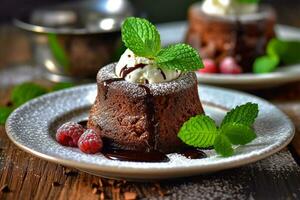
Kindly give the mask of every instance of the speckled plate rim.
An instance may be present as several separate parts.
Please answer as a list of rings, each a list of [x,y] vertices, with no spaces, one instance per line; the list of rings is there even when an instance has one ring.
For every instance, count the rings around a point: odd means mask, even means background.
[[[74,148],[64,147],[58,144],[54,140],[50,143],[55,146],[56,151],[67,151],[71,157],[63,157],[59,155],[48,153],[49,149],[38,149],[35,143],[31,144],[19,138],[22,133],[19,129],[22,122],[25,123],[27,118],[32,116],[26,113],[27,110],[41,114],[41,110],[32,110],[35,105],[47,103],[50,99],[49,105],[55,100],[64,97],[72,101],[72,105],[85,106],[91,105],[96,92],[96,85],[92,84],[73,88],[45,95],[29,102],[14,111],[7,120],[6,127],[7,135],[18,147],[27,152],[43,159],[60,164],[81,169],[86,171],[99,173],[112,177],[138,178],[142,177],[151,178],[165,178],[187,176],[216,171],[236,167],[257,161],[277,152],[289,144],[294,135],[295,129],[289,118],[273,105],[263,99],[241,92],[209,86],[201,86],[199,90],[201,98],[206,101],[218,104],[219,105],[223,103],[229,108],[249,101],[258,103],[262,109],[254,126],[258,125],[267,124],[263,121],[265,113],[276,118],[276,123],[282,125],[278,131],[281,133],[277,139],[274,139],[273,143],[259,150],[251,151],[244,154],[237,154],[228,158],[223,158],[215,156],[211,157],[208,163],[208,159],[194,160],[184,160],[179,164],[174,165],[166,163],[149,163],[135,162],[113,161],[101,158],[101,163],[90,163],[102,156],[84,154]],[[86,97],[80,100],[72,98],[76,95],[81,94],[84,90],[86,93]],[[64,105],[57,105],[64,110],[59,115],[69,109]],[[45,126],[49,125],[49,121],[45,120],[41,125]],[[77,159],[71,155],[80,155],[83,159]],[[267,137],[272,138],[272,134],[268,134]],[[170,154],[171,159],[176,155]],[[53,115],[55,112],[46,115]],[[54,139],[48,136],[52,141]],[[219,97],[227,97],[225,98],[217,98]]]

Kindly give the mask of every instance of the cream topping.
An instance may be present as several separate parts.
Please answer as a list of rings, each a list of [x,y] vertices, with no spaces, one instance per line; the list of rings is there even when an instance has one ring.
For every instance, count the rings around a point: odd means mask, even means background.
[[[238,15],[249,14],[257,12],[258,8],[258,4],[254,3],[241,3],[236,0],[205,0],[203,4],[202,5],[202,11],[208,14],[221,16],[232,15]]]
[[[153,60],[143,57],[136,56],[131,50],[127,49],[120,58],[120,59],[116,66],[115,71],[116,75],[120,78],[124,78],[127,81],[137,83],[158,83],[167,82],[175,79],[179,77],[181,73],[180,71],[164,69],[159,68],[154,62]]]

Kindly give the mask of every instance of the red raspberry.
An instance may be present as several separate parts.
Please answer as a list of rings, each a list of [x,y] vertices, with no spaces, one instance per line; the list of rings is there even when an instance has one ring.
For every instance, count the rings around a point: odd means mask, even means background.
[[[56,135],[56,140],[61,144],[65,146],[77,147],[78,141],[80,137],[83,133],[85,130],[82,126],[74,122],[68,122],[64,124],[57,130]]]
[[[224,58],[220,64],[220,69],[221,73],[228,74],[238,74],[242,73],[242,68],[238,65],[234,59],[235,58],[229,57],[225,57],[227,58]]]
[[[95,130],[91,129],[87,129],[78,140],[78,146],[81,151],[88,154],[94,154],[101,151],[103,146],[103,143],[99,133]]]
[[[203,59],[204,68],[200,69],[199,70],[200,73],[217,73],[218,71],[218,69],[216,63],[215,64],[214,60],[206,58],[207,59]]]

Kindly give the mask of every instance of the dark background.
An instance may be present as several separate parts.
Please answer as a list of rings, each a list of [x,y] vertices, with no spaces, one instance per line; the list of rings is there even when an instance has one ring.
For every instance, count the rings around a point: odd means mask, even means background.
[[[198,0],[130,0],[133,4],[137,11],[139,11],[142,16],[147,17],[155,23],[162,22],[174,21],[179,20],[184,20],[186,16],[187,9],[189,5],[197,1]],[[0,23],[10,23],[12,18],[18,15],[21,9],[30,9],[35,8],[41,6],[53,5],[58,3],[71,1],[74,2],[81,0],[0,0]],[[299,16],[300,12],[300,0],[261,0],[265,3],[273,4],[273,6],[276,10],[278,14],[278,19],[279,23],[297,26],[300,26],[300,20]]]

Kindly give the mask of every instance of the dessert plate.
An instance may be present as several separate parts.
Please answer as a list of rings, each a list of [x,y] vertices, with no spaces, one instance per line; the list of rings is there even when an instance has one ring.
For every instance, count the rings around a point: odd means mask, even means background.
[[[170,162],[152,163],[134,162],[110,160],[106,158],[101,154],[90,155],[82,153],[79,149],[63,146],[57,143],[55,139],[55,133],[57,128],[64,122],[73,120],[76,121],[87,119],[89,110],[96,96],[96,85],[86,85],[49,94],[33,100],[25,104],[13,112],[10,116],[6,124],[6,130],[9,137],[15,144],[23,150],[29,153],[46,160],[67,166],[73,167],[89,173],[104,177],[137,180],[161,179],[181,177],[213,172],[243,165],[257,161],[277,152],[288,144],[294,136],[294,127],[289,118],[273,105],[266,101],[257,97],[240,92],[208,86],[199,86],[199,90],[201,98],[206,114],[211,116],[219,122],[223,119],[226,110],[247,102],[254,102],[259,104],[260,112],[254,126],[258,136],[252,143],[244,146],[235,147],[235,155],[227,158],[220,157],[212,150],[204,150],[209,158],[192,160],[184,157],[177,153],[169,154]]]
[[[248,73],[236,75],[214,74],[203,74],[197,73],[197,78],[199,83],[203,83],[207,84],[239,89],[259,89],[268,88],[281,85],[287,83],[298,81],[300,81],[300,62],[299,64],[281,67],[279,67],[277,71],[271,73],[265,74],[260,74]],[[161,34],[161,38],[163,45],[167,45],[184,41],[185,36],[187,28],[187,22],[173,22],[159,25],[158,28]],[[300,29],[298,28],[282,25],[276,25],[276,33],[279,38],[300,40]]]

